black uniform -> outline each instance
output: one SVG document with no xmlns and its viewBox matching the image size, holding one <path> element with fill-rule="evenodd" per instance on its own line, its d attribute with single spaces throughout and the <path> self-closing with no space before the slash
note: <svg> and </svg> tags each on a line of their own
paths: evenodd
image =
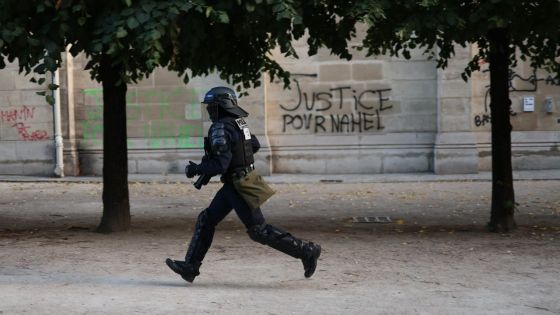
<svg viewBox="0 0 560 315">
<path fill-rule="evenodd" d="M 228 111 L 221 108 L 214 108 L 208 110 L 213 122 L 208 133 L 210 155 L 205 157 L 200 165 L 192 163 L 186 168 L 187 176 L 203 174 L 213 176 L 220 174 L 223 184 L 208 207 L 199 214 L 193 235 L 184 261 L 166 260 L 167 265 L 187 281 L 192 282 L 199 273 L 199 268 L 212 242 L 216 225 L 233 209 L 244 224 L 251 239 L 281 251 L 291 256 L 302 260 L 307 278 L 313 274 L 321 250 L 320 246 L 310 242 L 301 241 L 290 234 L 266 223 L 260 208 L 251 209 L 234 187 L 232 181 L 237 177 L 242 177 L 253 170 L 254 155 L 261 147 L 256 137 L 250 133 L 246 123 L 241 117 L 236 117 Z"/>
</svg>

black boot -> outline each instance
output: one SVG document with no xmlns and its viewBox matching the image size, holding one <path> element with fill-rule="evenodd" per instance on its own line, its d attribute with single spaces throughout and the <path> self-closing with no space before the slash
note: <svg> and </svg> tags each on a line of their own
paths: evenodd
<svg viewBox="0 0 560 315">
<path fill-rule="evenodd" d="M 301 259 L 303 263 L 305 272 L 304 274 L 306 278 L 310 278 L 315 271 L 318 259 L 321 252 L 321 247 L 318 245 L 311 242 L 305 242 L 293 236 L 289 233 L 278 228 L 267 224 L 257 225 L 250 228 L 248 231 L 249 236 L 255 241 L 273 248 L 289 255 L 295 258 Z"/>
<path fill-rule="evenodd" d="M 318 259 L 321 253 L 321 246 L 312 242 L 308 242 L 304 247 L 304 256 L 302 260 L 305 272 L 304 275 L 307 278 L 311 277 L 315 271 L 317 264 Z"/>
<path fill-rule="evenodd" d="M 167 258 L 166 261 L 167 266 L 182 277 L 185 281 L 192 283 L 195 277 L 199 275 L 199 269 L 202 261 L 212 242 L 215 227 L 207 222 L 207 215 L 206 210 L 200 213 L 197 220 L 192 238 L 184 261 L 178 261 Z"/>
<path fill-rule="evenodd" d="M 178 274 L 185 280 L 190 283 L 194 282 L 195 277 L 199 275 L 199 271 L 200 263 L 187 263 L 183 261 L 177 261 L 167 258 L 165 261 L 168 267 Z"/>
</svg>

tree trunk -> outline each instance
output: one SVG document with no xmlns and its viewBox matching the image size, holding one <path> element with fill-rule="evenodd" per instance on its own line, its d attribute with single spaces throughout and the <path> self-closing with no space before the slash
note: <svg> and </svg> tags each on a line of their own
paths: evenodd
<svg viewBox="0 0 560 315">
<path fill-rule="evenodd" d="M 500 232 L 506 232 L 514 229 L 516 225 L 514 218 L 514 211 L 515 203 L 512 170 L 511 139 L 511 133 L 510 112 L 511 102 L 509 98 L 509 79 L 508 75 L 510 50 L 507 29 L 494 29 L 489 32 L 488 37 L 490 44 L 490 96 L 492 147 L 492 194 L 491 217 L 488 226 L 491 231 Z"/>
<path fill-rule="evenodd" d="M 126 84 L 120 80 L 122 69 L 119 65 L 113 65 L 110 57 L 104 54 L 101 59 L 100 70 L 103 88 L 103 117 L 104 121 L 103 138 L 103 215 L 97 232 L 107 233 L 127 230 L 130 226 L 130 212 L 128 182 L 127 132 L 126 119 L 126 96 L 127 88 Z"/>
</svg>

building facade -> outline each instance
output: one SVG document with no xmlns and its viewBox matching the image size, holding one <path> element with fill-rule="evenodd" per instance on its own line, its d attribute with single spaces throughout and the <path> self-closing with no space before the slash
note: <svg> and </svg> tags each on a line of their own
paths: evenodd
<svg viewBox="0 0 560 315">
<path fill-rule="evenodd" d="M 248 91 L 250 95 L 240 98 L 240 105 L 250 113 L 248 120 L 252 132 L 261 140 L 263 148 L 257 155 L 256 165 L 261 173 L 315 173 L 319 174 L 432 172 L 440 174 L 471 173 L 491 170 L 489 76 L 487 64 L 467 82 L 462 81 L 461 74 L 476 48 L 457 48 L 455 57 L 443 71 L 419 52 L 409 60 L 387 56 L 366 57 L 363 52 L 355 51 L 352 61 L 341 60 L 322 49 L 317 55 L 296 60 L 284 58 L 277 54 L 276 60 L 292 74 L 291 89 L 285 90 L 280 82 L 263 77 L 263 86 Z M 199 160 L 202 153 L 203 138 L 209 126 L 207 114 L 200 102 L 208 88 L 226 84 L 216 75 L 193 79 L 186 86 L 176 74 L 159 68 L 148 78 L 127 88 L 127 123 L 130 173 L 182 173 L 187 160 Z M 0 71 L 0 174 L 51 175 L 54 169 L 53 110 L 37 92 L 46 88 L 29 82 L 29 78 L 18 74 L 15 64 Z M 560 169 L 560 81 L 555 77 L 520 64 L 511 74 L 513 164 L 515 169 Z M 87 59 L 67 57 L 60 71 L 62 119 L 65 175 L 100 175 L 102 171 L 102 151 L 103 115 L 102 88 L 83 69 Z M 304 41 L 295 44 L 300 56 L 306 56 L 306 46 Z"/>
</svg>

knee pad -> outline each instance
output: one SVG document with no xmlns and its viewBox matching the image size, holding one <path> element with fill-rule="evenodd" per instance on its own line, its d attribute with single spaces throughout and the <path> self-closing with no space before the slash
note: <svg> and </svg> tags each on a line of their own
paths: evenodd
<svg viewBox="0 0 560 315">
<path fill-rule="evenodd" d="M 260 225 L 255 225 L 251 227 L 247 230 L 247 232 L 249 236 L 253 241 L 258 242 L 262 244 L 266 244 L 267 235 L 268 233 L 266 232 L 267 224 L 264 224 Z"/>
<path fill-rule="evenodd" d="M 247 233 L 248 233 L 251 239 L 257 242 L 264 244 L 268 244 L 272 242 L 279 241 L 287 237 L 291 237 L 290 234 L 283 230 L 265 223 L 260 225 L 255 225 L 248 229 Z"/>
<path fill-rule="evenodd" d="M 255 225 L 248 229 L 247 231 L 252 240 L 271 247 L 296 258 L 302 258 L 304 254 L 303 251 L 303 247 L 304 243 L 287 232 L 279 228 L 266 224 L 261 225 Z"/>
</svg>

